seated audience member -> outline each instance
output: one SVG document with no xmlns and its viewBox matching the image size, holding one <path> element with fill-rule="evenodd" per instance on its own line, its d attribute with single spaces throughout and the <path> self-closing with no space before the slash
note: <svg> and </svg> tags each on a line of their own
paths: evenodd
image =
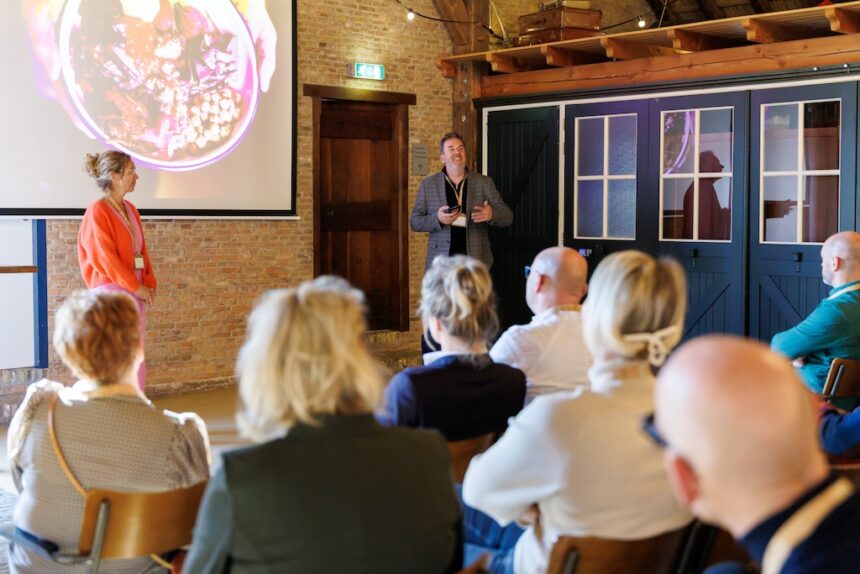
<svg viewBox="0 0 860 574">
<path fill-rule="evenodd" d="M 684 345 L 660 372 L 656 392 L 656 415 L 652 435 L 666 446 L 665 466 L 679 499 L 704 521 L 724 527 L 746 547 L 765 573 L 782 574 L 857 572 L 860 568 L 856 551 L 860 526 L 860 501 L 848 479 L 837 479 L 830 473 L 817 439 L 815 404 L 791 366 L 761 343 L 728 336 L 705 336 Z M 744 571 L 723 566 L 719 572 Z"/>
<path fill-rule="evenodd" d="M 806 319 L 791 329 L 774 335 L 771 345 L 774 350 L 791 358 L 808 388 L 817 393 L 821 392 L 828 373 L 831 361 L 836 357 L 860 360 L 860 233 L 850 231 L 836 234 L 827 239 L 821 249 L 823 282 L 833 287 L 828 297 L 819 303 Z M 837 401 L 838 406 L 852 407 Z"/>
<path fill-rule="evenodd" d="M 137 302 L 128 294 L 98 289 L 73 293 L 56 312 L 53 344 L 64 363 L 80 380 L 70 388 L 46 379 L 31 385 L 8 430 L 8 449 L 11 472 L 20 494 L 13 516 L 16 528 L 69 552 L 76 552 L 85 500 L 79 490 L 98 488 L 119 491 L 164 491 L 190 486 L 208 478 L 208 442 L 204 424 L 194 413 L 177 414 L 155 409 L 138 388 L 137 375 L 143 356 Z M 18 546 L 10 546 L 9 561 L 13 573 L 88 572 L 89 568 L 82 565 L 62 568 Z M 101 572 L 142 572 L 154 564 L 148 557 L 107 560 L 102 565 Z M 65 471 L 52 447 L 48 412 L 54 412 L 54 426 L 61 454 L 71 471 Z"/>
<path fill-rule="evenodd" d="M 518 519 L 532 523 L 513 550 L 513 572 L 520 574 L 544 573 L 554 539 L 559 535 L 588 536 L 625 540 L 643 539 L 678 529 L 691 522 L 691 515 L 676 502 L 662 469 L 661 453 L 640 431 L 641 418 L 653 410 L 653 367 L 659 366 L 681 337 L 686 304 L 684 273 L 675 261 L 657 260 L 639 251 L 625 251 L 610 255 L 598 266 L 591 280 L 591 292 L 583 308 L 583 333 L 594 363 L 589 373 L 590 387 L 538 396 L 511 423 L 505 435 L 485 453 L 473 459 L 463 485 L 463 500 L 504 524 Z"/>
<path fill-rule="evenodd" d="M 860 458 L 860 407 L 848 413 L 844 413 L 830 407 L 822 410 L 819 425 L 820 438 L 822 449 L 830 455 L 847 456 L 853 458 Z"/>
<path fill-rule="evenodd" d="M 505 430 L 508 419 L 522 408 L 525 396 L 525 376 L 520 370 L 494 362 L 488 353 L 488 343 L 498 330 L 492 282 L 486 266 L 476 259 L 461 255 L 451 257 L 439 256 L 433 262 L 422 283 L 420 311 L 425 328 L 440 345 L 442 350 L 424 355 L 424 366 L 408 368 L 394 376 L 387 387 L 385 403 L 377 418 L 384 424 L 438 429 L 450 442 Z"/>
<path fill-rule="evenodd" d="M 561 390 L 571 390 L 579 386 L 588 384 L 587 372 L 593 362 L 583 341 L 580 311 L 580 303 L 587 290 L 587 263 L 577 251 L 566 247 L 551 247 L 540 252 L 527 270 L 526 301 L 534 316 L 529 325 L 513 325 L 501 336 L 489 353 L 494 361 L 521 369 L 527 377 L 527 402 L 541 394 Z"/>
<path fill-rule="evenodd" d="M 248 337 L 238 358 L 239 392 L 243 406 L 237 418 L 241 432 L 259 444 L 225 453 L 223 467 L 212 479 L 203 500 L 185 570 L 188 574 L 231 572 L 402 572 L 435 574 L 458 570 L 461 560 L 459 507 L 450 479 L 446 446 L 439 434 L 409 429 L 389 429 L 379 426 L 371 415 L 382 395 L 381 367 L 373 360 L 363 339 L 366 329 L 362 294 L 342 279 L 329 276 L 302 283 L 298 288 L 269 291 L 250 316 Z"/>
</svg>

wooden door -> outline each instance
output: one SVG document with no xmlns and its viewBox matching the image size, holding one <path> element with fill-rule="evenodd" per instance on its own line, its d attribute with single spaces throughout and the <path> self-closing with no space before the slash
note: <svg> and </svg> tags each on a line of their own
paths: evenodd
<svg viewBox="0 0 860 574">
<path fill-rule="evenodd" d="M 654 150 L 650 161 L 648 234 L 656 239 L 656 254 L 674 257 L 685 268 L 688 286 L 688 306 L 684 336 L 688 338 L 712 332 L 745 334 L 745 232 L 747 224 L 747 92 L 710 95 L 655 99 L 650 101 L 650 149 Z"/>
<path fill-rule="evenodd" d="M 558 195 L 559 107 L 538 108 L 492 112 L 488 116 L 488 140 L 487 175 L 492 178 L 502 197 L 514 214 L 513 224 L 507 228 L 490 228 L 490 236 L 494 257 L 492 273 L 503 330 L 512 324 L 524 324 L 530 321 L 532 314 L 525 301 L 524 265 L 529 265 L 537 254 L 545 248 L 558 244 Z"/>
<path fill-rule="evenodd" d="M 750 261 L 750 335 L 768 341 L 778 332 L 793 326 L 807 316 L 830 289 L 821 281 L 820 248 L 825 239 L 837 231 L 854 229 L 856 201 L 855 181 L 857 130 L 857 84 L 852 82 L 760 91 L 753 93 L 751 111 L 751 199 L 749 245 Z"/>
<path fill-rule="evenodd" d="M 343 276 L 366 294 L 368 306 L 368 323 L 371 330 L 385 329 L 408 330 L 408 283 L 406 259 L 407 255 L 404 206 L 406 201 L 406 144 L 408 136 L 406 105 L 385 103 L 321 100 L 319 113 L 318 227 L 318 245 L 315 269 L 318 274 L 333 274 Z"/>
<path fill-rule="evenodd" d="M 587 259 L 591 273 L 606 255 L 616 251 L 634 248 L 647 251 L 653 250 L 653 240 L 646 234 L 648 220 L 642 196 L 648 172 L 647 101 L 626 101 L 604 103 L 567 105 L 565 112 L 565 224 L 564 245 L 577 249 Z"/>
</svg>

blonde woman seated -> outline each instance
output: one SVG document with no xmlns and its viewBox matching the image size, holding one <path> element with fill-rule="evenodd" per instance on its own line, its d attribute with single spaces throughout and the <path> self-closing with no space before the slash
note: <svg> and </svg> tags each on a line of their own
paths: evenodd
<svg viewBox="0 0 860 574">
<path fill-rule="evenodd" d="M 72 388 L 46 380 L 31 385 L 10 426 L 8 436 L 9 464 L 20 496 L 14 512 L 14 522 L 18 530 L 50 547 L 76 552 L 85 498 L 78 488 L 140 492 L 170 490 L 190 486 L 208 478 L 209 460 L 208 442 L 204 422 L 192 413 L 176 414 L 154 408 L 137 387 L 137 373 L 143 357 L 137 302 L 127 293 L 97 290 L 73 293 L 56 312 L 53 343 L 62 360 L 80 380 Z M 26 573 L 63 572 L 89 572 L 85 566 L 62 568 L 20 547 L 11 546 L 8 559 L 13 572 Z M 147 557 L 103 561 L 101 573 L 139 573 L 154 565 Z M 52 447 L 48 419 L 52 409 L 57 442 L 72 474 L 64 471 Z"/>
<path fill-rule="evenodd" d="M 508 418 L 521 411 L 525 398 L 526 383 L 524 373 L 517 368 L 492 362 L 487 346 L 499 329 L 491 277 L 486 266 L 475 258 L 460 255 L 451 257 L 440 256 L 435 259 L 423 279 L 419 311 L 425 328 L 440 345 L 441 350 L 424 355 L 424 366 L 404 369 L 391 380 L 386 391 L 386 401 L 377 418 L 384 424 L 438 429 L 450 442 L 505 430 Z"/>
<path fill-rule="evenodd" d="M 623 251 L 607 257 L 594 272 L 582 313 L 584 338 L 595 363 L 589 372 L 590 388 L 538 397 L 513 420 L 505 435 L 484 454 L 473 459 L 464 480 L 463 495 L 465 502 L 487 513 L 503 525 L 522 518 L 526 523 L 539 517 L 540 528 L 529 527 L 513 550 L 513 572 L 519 574 L 544 573 L 552 544 L 558 535 L 587 536 L 624 540 L 643 539 L 680 528 L 691 521 L 691 515 L 677 503 L 662 470 L 662 453 L 641 430 L 642 418 L 653 411 L 654 367 L 659 367 L 681 338 L 686 304 L 684 272 L 675 261 L 654 258 L 640 251 Z"/>
<path fill-rule="evenodd" d="M 381 399 L 383 384 L 380 371 L 364 343 L 365 325 L 362 294 L 341 278 L 321 277 L 295 288 L 268 292 L 250 316 L 248 338 L 239 355 L 237 370 L 243 409 L 237 417 L 241 432 L 259 444 L 224 454 L 224 467 L 215 475 L 204 497 L 185 571 L 192 574 L 229 572 L 440 573 L 459 569 L 459 507 L 450 481 L 445 443 L 438 434 L 408 429 L 385 429 L 371 415 Z"/>
</svg>

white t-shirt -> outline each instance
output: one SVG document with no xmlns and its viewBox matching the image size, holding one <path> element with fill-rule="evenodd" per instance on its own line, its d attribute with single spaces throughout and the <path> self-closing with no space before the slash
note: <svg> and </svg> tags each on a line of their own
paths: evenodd
<svg viewBox="0 0 860 574">
<path fill-rule="evenodd" d="M 692 520 L 691 514 L 676 502 L 663 469 L 662 452 L 641 430 L 641 418 L 653 411 L 653 377 L 646 361 L 619 361 L 595 365 L 590 372 L 591 388 L 539 396 L 514 418 L 502 438 L 486 452 L 473 459 L 465 476 L 462 493 L 465 503 L 487 513 L 503 525 L 518 519 L 533 504 L 538 504 L 544 533 L 540 540 L 530 527 L 515 546 L 514 569 L 516 574 L 535 574 L 545 572 L 552 544 L 559 535 L 590 536 L 624 540 L 643 539 L 683 527 Z"/>
<path fill-rule="evenodd" d="M 565 307 L 554 307 L 535 315 L 529 324 L 510 327 L 499 339 L 489 353 L 495 362 L 510 365 L 525 372 L 527 379 L 526 404 L 535 397 L 547 393 L 573 389 L 588 385 L 588 371 L 592 364 L 592 359 L 583 340 L 581 314 L 577 306 L 575 310 Z"/>
</svg>

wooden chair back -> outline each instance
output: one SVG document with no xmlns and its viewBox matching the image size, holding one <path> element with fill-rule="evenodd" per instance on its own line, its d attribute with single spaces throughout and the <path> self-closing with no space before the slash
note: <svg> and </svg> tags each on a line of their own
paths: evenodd
<svg viewBox="0 0 860 574">
<path fill-rule="evenodd" d="M 198 509 L 207 483 L 203 481 L 187 488 L 160 492 L 118 492 L 99 489 L 90 490 L 87 494 L 79 541 L 79 552 L 85 555 L 100 547 L 100 558 L 107 559 L 136 557 L 163 553 L 190 544 Z M 100 520 L 104 531 L 103 540 L 99 540 Z"/>
<path fill-rule="evenodd" d="M 853 398 L 860 397 L 860 361 L 843 358 L 837 358 L 832 361 L 822 392 L 822 397 L 826 399 L 839 398 Z"/>
<path fill-rule="evenodd" d="M 469 464 L 471 460 L 475 455 L 480 454 L 487 450 L 494 440 L 496 433 L 489 433 L 478 437 L 457 441 L 448 441 L 448 448 L 454 480 L 458 484 L 462 483 Z"/>
<path fill-rule="evenodd" d="M 604 539 L 592 537 L 580 537 L 562 536 L 557 539 L 551 551 L 547 574 L 633 574 L 638 573 L 659 574 L 672 572 L 683 549 L 689 531 L 688 527 L 646 539 L 629 541 Z"/>
</svg>

